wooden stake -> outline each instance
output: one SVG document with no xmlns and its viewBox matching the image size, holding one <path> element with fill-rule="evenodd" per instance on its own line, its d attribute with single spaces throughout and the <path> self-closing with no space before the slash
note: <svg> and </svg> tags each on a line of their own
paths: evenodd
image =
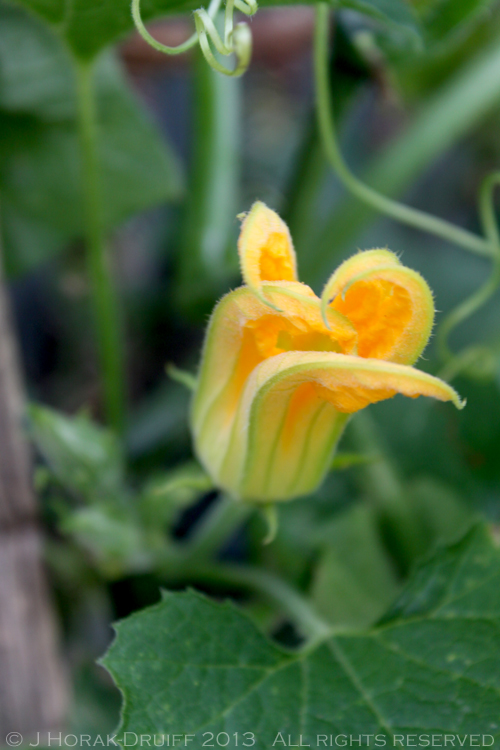
<svg viewBox="0 0 500 750">
<path fill-rule="evenodd" d="M 42 562 L 41 533 L 38 523 L 36 502 L 32 486 L 32 471 L 31 458 L 22 427 L 24 402 L 19 365 L 4 283 L 0 267 L 0 745 L 4 745 L 8 732 L 18 732 L 27 740 L 38 732 L 44 733 L 61 728 L 65 716 L 67 700 L 67 687 L 61 660 L 57 652 L 56 629 Z M 46 744 L 46 737 L 41 734 L 39 744 Z"/>
</svg>

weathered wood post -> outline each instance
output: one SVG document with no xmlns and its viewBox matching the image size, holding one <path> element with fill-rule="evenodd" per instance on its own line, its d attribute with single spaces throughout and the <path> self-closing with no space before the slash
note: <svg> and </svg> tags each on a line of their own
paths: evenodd
<svg viewBox="0 0 500 750">
<path fill-rule="evenodd" d="M 20 369 L 10 316 L 7 295 L 2 273 L 0 251 L 0 746 L 4 745 L 9 732 L 18 732 L 26 738 L 36 733 L 61 729 L 67 704 L 66 681 L 57 648 L 56 630 L 42 562 L 41 539 L 36 502 L 32 486 L 32 470 L 30 453 L 22 428 L 22 419 L 24 403 Z"/>
</svg>

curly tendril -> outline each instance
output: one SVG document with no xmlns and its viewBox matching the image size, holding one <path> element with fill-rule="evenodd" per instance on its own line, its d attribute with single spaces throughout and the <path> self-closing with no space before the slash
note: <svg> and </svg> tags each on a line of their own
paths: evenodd
<svg viewBox="0 0 500 750">
<path fill-rule="evenodd" d="M 225 75 L 234 77 L 242 75 L 248 67 L 251 58 L 252 40 L 250 29 L 246 23 L 239 23 L 235 25 L 233 17 L 235 9 L 249 16 L 254 15 L 258 8 L 256 0 L 226 0 L 224 19 L 224 37 L 222 38 L 217 29 L 214 20 L 220 9 L 223 0 L 211 0 L 207 11 L 203 8 L 194 12 L 195 32 L 183 43 L 174 47 L 167 46 L 157 41 L 147 30 L 142 20 L 140 9 L 140 0 L 132 0 L 132 14 L 135 25 L 139 33 L 146 42 L 155 49 L 165 54 L 172 55 L 182 54 L 192 48 L 198 43 L 206 60 L 213 69 Z M 227 67 L 218 61 L 212 49 L 212 45 L 219 54 L 223 56 L 235 55 L 237 65 L 232 69 Z"/>
</svg>

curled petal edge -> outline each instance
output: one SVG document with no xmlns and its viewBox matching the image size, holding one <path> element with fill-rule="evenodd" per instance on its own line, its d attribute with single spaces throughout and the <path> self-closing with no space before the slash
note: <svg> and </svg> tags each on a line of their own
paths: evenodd
<svg viewBox="0 0 500 750">
<path fill-rule="evenodd" d="M 359 253 L 342 264 L 326 285 L 321 298 L 322 315 L 328 328 L 326 317 L 328 309 L 335 309 L 351 320 L 359 334 L 359 356 L 380 359 L 403 364 L 414 364 L 427 344 L 434 323 L 434 305 L 432 293 L 424 279 L 417 272 L 402 265 L 394 254 L 386 250 L 373 250 Z"/>
<path fill-rule="evenodd" d="M 320 342 L 331 344 L 335 351 L 355 354 L 358 337 L 353 326 L 344 316 L 332 309 L 328 311 L 329 329 L 325 329 L 321 317 L 318 299 L 308 287 L 297 282 L 276 282 L 262 286 L 266 295 L 280 312 L 267 306 L 246 287 L 237 288 L 220 300 L 213 313 L 207 332 L 202 359 L 202 365 L 191 410 L 191 422 L 196 444 L 209 436 L 206 462 L 215 467 L 225 452 L 235 414 L 247 379 L 255 368 L 267 357 L 274 358 L 281 350 L 272 344 L 282 343 L 284 348 L 297 350 L 309 345 L 307 334 L 319 336 Z M 283 342 L 275 341 L 279 328 L 284 332 Z M 287 329 L 295 332 L 299 338 L 286 334 Z M 301 330 L 305 341 L 301 347 L 300 336 Z M 265 352 L 259 351 L 259 346 L 266 348 Z"/>
<path fill-rule="evenodd" d="M 255 503 L 285 500 L 312 492 L 321 482 L 330 465 L 334 449 L 351 414 L 371 403 L 390 398 L 398 393 L 411 397 L 426 395 L 444 401 L 452 401 L 460 410 L 465 404 L 454 389 L 439 379 L 408 366 L 333 353 L 311 352 L 287 352 L 262 362 L 250 376 L 239 404 L 226 454 L 214 481 L 237 498 Z M 199 457 L 203 463 L 203 445 L 199 445 Z"/>
</svg>

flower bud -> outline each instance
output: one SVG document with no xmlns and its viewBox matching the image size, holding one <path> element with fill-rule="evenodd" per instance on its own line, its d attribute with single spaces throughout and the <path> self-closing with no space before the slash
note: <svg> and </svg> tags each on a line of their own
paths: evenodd
<svg viewBox="0 0 500 750">
<path fill-rule="evenodd" d="M 432 293 L 420 275 L 402 265 L 394 254 L 386 250 L 362 251 L 341 265 L 327 283 L 321 301 L 311 289 L 297 280 L 296 260 L 287 226 L 275 213 L 259 201 L 244 220 L 238 246 L 245 285 L 225 296 L 216 306 L 208 327 L 191 415 L 196 454 L 216 485 L 238 499 L 260 503 L 286 500 L 315 491 L 330 466 L 333 453 L 350 415 L 366 406 L 401 393 L 413 398 L 422 394 L 463 406 L 456 392 L 443 381 L 409 366 L 419 357 L 429 338 L 434 316 Z"/>
</svg>

